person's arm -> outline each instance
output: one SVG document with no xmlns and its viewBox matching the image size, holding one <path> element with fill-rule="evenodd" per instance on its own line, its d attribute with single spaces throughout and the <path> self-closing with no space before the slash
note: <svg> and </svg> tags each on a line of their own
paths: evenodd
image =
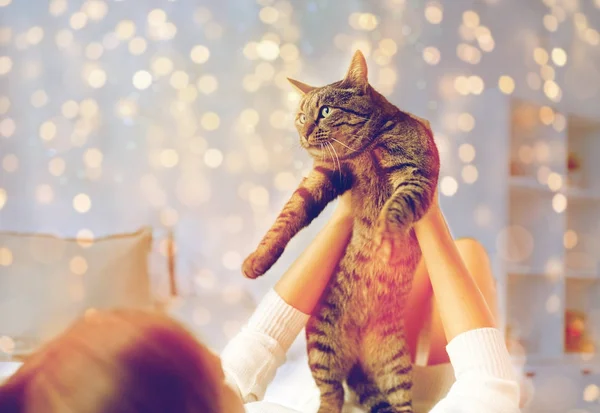
<svg viewBox="0 0 600 413">
<path fill-rule="evenodd" d="M 452 412 L 473 413 L 519 413 L 519 388 L 514 370 L 501 332 L 495 328 L 495 320 L 475 282 L 466 268 L 457 249 L 437 200 L 437 196 L 427 214 L 414 227 L 430 277 L 435 299 L 437 303 L 448 343 L 447 351 L 455 373 L 456 381 L 446 396 L 432 409 L 430 413 L 448 413 Z"/>
<path fill-rule="evenodd" d="M 483 296 L 464 264 L 449 230 L 445 219 L 437 201 L 437 193 L 436 199 L 424 217 L 413 226 L 415 231 L 429 275 L 435 299 L 438 306 L 446 337 L 448 342 L 461 333 L 479 328 L 495 327 L 494 317 L 489 309 Z"/>
<path fill-rule="evenodd" d="M 283 275 L 273 288 L 285 302 L 296 309 L 306 314 L 311 314 L 315 306 L 319 300 L 330 278 L 345 250 L 351 234 L 353 219 L 350 204 L 350 190 L 340 197 L 339 203 L 332 216 L 323 229 Z"/>
<path fill-rule="evenodd" d="M 228 382 L 238 393 L 245 403 L 261 400 L 278 367 L 285 361 L 285 354 L 299 333 L 305 326 L 310 314 L 320 298 L 345 249 L 352 231 L 352 220 L 349 204 L 349 194 L 344 194 L 331 218 L 307 248 L 262 300 L 246 325 L 228 344 L 221 355 L 223 368 Z"/>
</svg>

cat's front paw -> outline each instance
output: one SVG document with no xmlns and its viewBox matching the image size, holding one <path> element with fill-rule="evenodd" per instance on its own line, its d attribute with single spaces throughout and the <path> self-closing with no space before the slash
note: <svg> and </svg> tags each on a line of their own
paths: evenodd
<svg viewBox="0 0 600 413">
<path fill-rule="evenodd" d="M 260 255 L 258 251 L 256 251 L 249 255 L 244 261 L 242 265 L 242 271 L 245 277 L 252 279 L 255 279 L 264 274 L 268 268 L 265 268 L 263 261 L 263 256 Z"/>
</svg>

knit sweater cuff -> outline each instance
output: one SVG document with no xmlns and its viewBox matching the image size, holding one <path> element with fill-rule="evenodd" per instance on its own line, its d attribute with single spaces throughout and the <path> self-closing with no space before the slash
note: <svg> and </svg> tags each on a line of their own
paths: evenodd
<svg viewBox="0 0 600 413">
<path fill-rule="evenodd" d="M 497 328 L 482 328 L 465 332 L 457 336 L 449 342 L 446 348 L 457 379 L 463 374 L 469 372 L 477 372 L 489 375 L 498 378 L 510 380 L 515 380 L 515 372 L 511 363 L 511 359 L 504 341 L 502 333 Z"/>
<path fill-rule="evenodd" d="M 276 340 L 286 353 L 300 332 L 305 326 L 310 316 L 298 310 L 284 301 L 274 290 L 270 290 L 263 299 L 249 320 L 246 328 L 249 330 L 259 332 L 269 336 Z"/>
</svg>

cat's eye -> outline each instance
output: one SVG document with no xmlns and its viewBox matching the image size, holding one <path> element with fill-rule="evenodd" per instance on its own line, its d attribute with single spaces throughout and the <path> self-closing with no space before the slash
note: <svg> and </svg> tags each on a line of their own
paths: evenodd
<svg viewBox="0 0 600 413">
<path fill-rule="evenodd" d="M 321 117 L 325 118 L 329 116 L 331 114 L 332 110 L 329 106 L 323 106 L 321 109 L 320 113 Z"/>
<path fill-rule="evenodd" d="M 298 122 L 301 124 L 304 124 L 306 121 L 306 116 L 304 114 L 300 114 L 298 118 Z"/>
</svg>

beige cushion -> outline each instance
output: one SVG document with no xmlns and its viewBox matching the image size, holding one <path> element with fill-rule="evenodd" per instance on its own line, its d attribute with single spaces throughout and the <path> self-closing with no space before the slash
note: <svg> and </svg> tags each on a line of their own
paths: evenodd
<svg viewBox="0 0 600 413">
<path fill-rule="evenodd" d="M 31 235 L 0 232 L 0 335 L 29 337 L 44 340 L 58 333 L 89 308 L 132 307 L 148 307 L 151 303 L 147 259 L 152 241 L 151 228 L 144 228 L 134 233 L 115 235 L 86 242 L 45 235 Z"/>
</svg>

